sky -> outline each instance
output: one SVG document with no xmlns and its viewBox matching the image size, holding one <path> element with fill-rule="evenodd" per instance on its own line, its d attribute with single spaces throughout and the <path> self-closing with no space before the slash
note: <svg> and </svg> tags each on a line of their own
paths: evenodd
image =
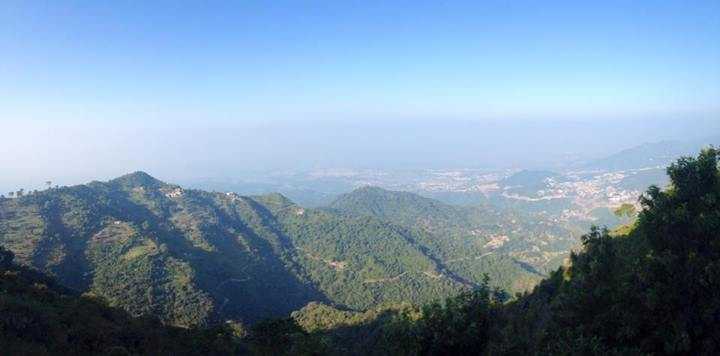
<svg viewBox="0 0 720 356">
<path fill-rule="evenodd" d="M 163 1 L 7 1 L 0 3 L 0 150 L 0 187 L 56 176 L 68 181 L 101 178 L 142 168 L 173 178 L 204 173 L 232 175 L 243 169 L 298 168 L 352 164 L 387 166 L 399 165 L 488 164 L 503 151 L 521 152 L 529 147 L 506 148 L 501 145 L 533 142 L 554 148 L 539 153 L 556 156 L 580 150 L 587 156 L 610 152 L 611 146 L 715 132 L 720 113 L 720 1 L 496 1 L 273 1 L 193 2 Z M 648 128 L 647 135 L 627 133 L 628 128 Z M 477 146 L 473 135 L 491 144 Z"/>
</svg>

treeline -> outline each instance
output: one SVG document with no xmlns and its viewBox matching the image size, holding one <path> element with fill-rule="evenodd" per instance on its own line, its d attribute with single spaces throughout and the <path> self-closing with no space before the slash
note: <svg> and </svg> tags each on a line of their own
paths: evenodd
<svg viewBox="0 0 720 356">
<path fill-rule="evenodd" d="M 595 227 L 582 238 L 583 252 L 571 255 L 571 264 L 557 270 L 532 291 L 506 304 L 503 295 L 484 284 L 474 291 L 420 308 L 407 306 L 362 313 L 346 312 L 316 305 L 304 308 L 290 319 L 266 322 L 253 336 L 266 354 L 389 354 L 398 355 L 501 354 L 604 355 L 669 354 L 690 355 L 711 355 L 720 353 L 720 216 L 720 173 L 718 169 L 718 149 L 706 149 L 696 158 L 682 158 L 666 170 L 673 184 L 665 192 L 653 186 L 641 198 L 642 210 L 633 226 L 618 235 Z"/>
<path fill-rule="evenodd" d="M 585 250 L 571 256 L 571 263 L 555 271 L 532 291 L 508 302 L 507 295 L 488 286 L 487 280 L 476 289 L 445 300 L 419 307 L 409 305 L 385 306 L 362 312 L 342 310 L 313 302 L 288 318 L 262 321 L 247 329 L 232 322 L 204 330 L 167 327 L 153 318 L 133 318 L 121 310 L 107 307 L 102 301 L 92 297 L 75 295 L 34 272 L 11 264 L 12 253 L 0 251 L 0 336 L 5 354 L 211 354 L 318 355 L 376 354 L 381 355 L 434 355 L 469 354 L 504 355 L 634 355 L 641 354 L 712 355 L 720 353 L 720 192 L 719 150 L 707 149 L 694 158 L 682 158 L 666 170 L 673 184 L 665 191 L 651 186 L 641 200 L 642 208 L 633 226 L 619 233 L 594 228 L 581 239 Z"/>
<path fill-rule="evenodd" d="M 116 355 L 228 355 L 246 353 L 247 349 L 241 342 L 242 329 L 235 325 L 228 324 L 206 329 L 185 329 L 164 325 L 156 318 L 150 316 L 134 318 L 121 309 L 109 307 L 103 300 L 91 295 L 82 295 L 58 285 L 51 279 L 42 274 L 13 263 L 13 253 L 0 247 L 0 353 L 4 355 L 77 355 L 99 354 Z"/>
</svg>

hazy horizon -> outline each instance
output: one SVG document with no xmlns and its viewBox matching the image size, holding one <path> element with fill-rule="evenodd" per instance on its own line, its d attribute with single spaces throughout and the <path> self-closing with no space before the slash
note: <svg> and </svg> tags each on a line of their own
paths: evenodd
<svg viewBox="0 0 720 356">
<path fill-rule="evenodd" d="M 352 122 L 329 122 L 313 121 L 248 125 L 244 127 L 123 127 L 91 124 L 63 126 L 48 122 L 16 125 L 12 131 L 24 134 L 7 136 L 0 145 L 8 154 L 0 155 L 0 163 L 8 173 L 0 177 L 0 188 L 6 191 L 22 188 L 40 188 L 46 180 L 69 185 L 80 184 L 95 180 L 106 180 L 131 172 L 141 170 L 169 182 L 186 182 L 202 178 L 219 178 L 234 179 L 280 171 L 297 173 L 332 168 L 393 170 L 447 168 L 504 169 L 558 169 L 578 162 L 601 158 L 641 144 L 669 140 L 685 141 L 714 137 L 720 134 L 720 122 L 712 120 L 625 120 L 605 122 L 571 121 L 510 122 L 494 121 Z"/>
<path fill-rule="evenodd" d="M 38 187 L 47 180 L 67 185 L 107 179 L 140 169 L 170 182 L 207 177 L 237 177 L 250 172 L 295 171 L 329 168 L 407 169 L 419 168 L 551 168 L 605 156 L 649 141 L 696 139 L 720 134 L 720 31 L 719 2 L 617 2 L 592 4 L 516 2 L 456 2 L 439 4 L 410 2 L 308 2 L 179 4 L 161 1 L 141 6 L 130 3 L 68 3 L 9 1 L 0 6 L 0 124 L 4 131 L 0 143 L 0 191 Z"/>
</svg>

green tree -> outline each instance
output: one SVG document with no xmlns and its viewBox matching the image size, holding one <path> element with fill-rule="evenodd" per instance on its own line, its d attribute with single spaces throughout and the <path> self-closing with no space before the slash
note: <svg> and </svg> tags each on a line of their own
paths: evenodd
<svg viewBox="0 0 720 356">
<path fill-rule="evenodd" d="M 627 203 L 625 203 L 613 211 L 616 216 L 620 218 L 631 218 L 635 216 L 637 212 L 634 205 Z"/>
<path fill-rule="evenodd" d="M 5 269 L 6 269 L 11 267 L 13 263 L 14 255 L 12 251 L 5 249 L 1 246 L 0 247 L 0 268 Z"/>
</svg>

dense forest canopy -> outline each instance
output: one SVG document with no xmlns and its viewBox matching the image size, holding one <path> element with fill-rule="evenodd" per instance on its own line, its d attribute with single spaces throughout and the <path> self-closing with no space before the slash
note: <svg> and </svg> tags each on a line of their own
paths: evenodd
<svg viewBox="0 0 720 356">
<path fill-rule="evenodd" d="M 137 354 L 170 355 L 227 355 L 247 352 L 237 337 L 243 334 L 240 326 L 228 324 L 201 330 L 183 329 L 165 325 L 156 318 L 149 316 L 136 319 L 121 309 L 109 307 L 105 301 L 93 295 L 83 295 L 59 285 L 52 279 L 28 268 L 13 264 L 14 254 L 0 246 L 0 339 L 1 353 L 5 355 L 53 355 L 57 354 L 74 355 L 100 354 L 121 355 Z"/>
<path fill-rule="evenodd" d="M 230 320 L 250 324 L 266 318 L 285 316 L 313 301 L 355 310 L 364 310 L 382 305 L 406 302 L 421 304 L 448 297 L 481 284 L 484 274 L 490 275 L 492 285 L 513 293 L 527 290 L 539 282 L 544 275 L 513 257 L 504 249 L 488 243 L 497 235 L 501 245 L 508 238 L 499 231 L 513 229 L 518 236 L 536 233 L 532 227 L 513 228 L 509 222 L 513 217 L 485 207 L 458 208 L 412 194 L 374 189 L 360 189 L 337 201 L 332 209 L 310 209 L 299 206 L 280 194 L 251 196 L 186 189 L 162 182 L 142 172 L 137 172 L 106 182 L 94 182 L 85 185 L 52 188 L 0 201 L 0 244 L 14 252 L 20 264 L 41 270 L 57 279 L 60 284 L 82 292 L 90 292 L 135 315 L 152 315 L 171 325 L 186 327 L 215 325 Z M 362 207 L 369 202 L 380 204 L 383 214 L 368 214 Z"/>
<path fill-rule="evenodd" d="M 568 264 L 556 270 L 532 290 L 511 298 L 506 292 L 491 285 L 486 277 L 477 281 L 471 289 L 459 288 L 454 296 L 431 303 L 385 303 L 354 310 L 321 302 L 310 303 L 285 318 L 262 321 L 248 327 L 233 321 L 210 328 L 200 323 L 185 329 L 172 328 L 151 317 L 135 317 L 106 305 L 106 296 L 80 295 L 38 272 L 14 264 L 14 253 L 0 249 L 0 332 L 5 349 L 17 354 L 98 353 L 137 354 L 391 354 L 395 355 L 496 354 L 717 354 L 720 350 L 720 234 L 720 175 L 717 149 L 706 149 L 696 157 L 683 157 L 666 169 L 672 184 L 666 191 L 652 186 L 641 199 L 642 209 L 632 224 L 614 231 L 594 227 L 582 237 L 583 250 L 572 254 Z M 111 222 L 111 227 L 126 232 L 120 237 L 101 223 L 89 243 L 111 240 L 88 253 L 90 264 L 96 252 L 116 257 L 118 265 L 146 261 L 126 271 L 136 271 L 145 263 L 151 271 L 170 273 L 171 284 L 194 280 L 198 275 L 183 271 L 183 261 L 175 259 L 179 252 L 222 247 L 219 237 L 200 233 L 218 227 L 204 219 L 227 219 L 229 202 L 212 195 L 194 192 L 186 193 L 191 201 L 214 200 L 217 211 L 193 211 L 205 221 L 182 251 L 167 245 L 169 230 L 153 218 L 130 226 Z M 366 227 L 387 228 L 388 239 L 397 234 L 398 245 L 388 252 L 396 255 L 408 240 L 400 237 L 410 232 L 371 217 L 339 217 L 328 212 L 302 210 L 278 195 L 242 201 L 256 211 L 257 230 L 278 238 L 276 248 L 282 248 L 283 237 L 303 230 L 308 243 L 327 244 L 327 254 L 345 258 L 342 252 L 353 244 L 340 248 L 330 237 L 344 234 L 362 236 L 359 247 L 380 243 L 364 233 Z M 24 204 L 3 227 L 3 239 L 16 248 L 38 249 L 32 241 L 19 240 L 20 232 L 45 231 L 48 220 L 38 220 L 33 208 L 53 211 L 54 204 L 91 204 L 80 214 L 61 215 L 57 218 L 76 222 L 79 230 L 83 221 L 94 221 L 98 199 L 116 200 L 114 206 L 142 202 L 145 209 L 161 214 L 179 214 L 174 208 L 147 199 L 147 190 L 163 189 L 170 195 L 178 189 L 135 175 L 108 185 L 94 184 L 96 191 L 109 192 L 130 188 L 133 195 L 120 201 L 117 195 L 94 193 L 90 187 L 81 187 L 55 200 L 47 198 L 40 204 Z M 433 263 L 433 259 L 423 259 L 422 250 L 406 250 L 415 253 L 390 265 L 378 260 L 367 265 L 364 273 L 373 273 L 373 265 L 402 271 L 404 264 Z M 29 254 L 22 258 L 32 262 L 39 258 L 51 265 L 61 255 L 41 243 L 40 254 Z M 82 231 L 51 230 L 65 253 L 72 252 L 62 234 Z M 187 296 L 193 293 L 191 286 L 173 285 L 178 291 L 159 295 Z M 300 261 L 297 256 L 278 254 L 278 263 L 287 266 Z M 5 218 L 10 205 L 31 200 L 3 201 Z M 627 207 L 617 213 L 628 217 L 636 214 Z M 317 264 L 332 265 L 327 261 L 304 257 Z M 70 268 L 59 259 L 56 271 Z M 324 277 L 310 273 L 309 278 L 322 281 Z M 313 265 L 299 263 L 297 268 L 308 268 Z M 312 223 L 302 222 L 309 213 Z"/>
<path fill-rule="evenodd" d="M 289 321 L 300 325 L 302 330 L 312 332 L 303 336 L 303 342 L 323 346 L 322 352 L 332 354 L 512 354 L 597 354 L 676 354 L 713 355 L 720 351 L 720 254 L 720 173 L 718 169 L 718 149 L 706 149 L 695 158 L 683 157 L 666 170 L 673 184 L 666 191 L 651 186 L 641 200 L 643 208 L 634 224 L 614 232 L 595 227 L 582 238 L 583 251 L 572 255 L 569 265 L 559 268 L 531 292 L 507 303 L 504 294 L 483 285 L 470 292 L 422 307 L 405 306 L 352 315 L 316 305 L 304 308 Z M 298 344 L 276 345 L 275 352 L 294 352 Z"/>
</svg>

